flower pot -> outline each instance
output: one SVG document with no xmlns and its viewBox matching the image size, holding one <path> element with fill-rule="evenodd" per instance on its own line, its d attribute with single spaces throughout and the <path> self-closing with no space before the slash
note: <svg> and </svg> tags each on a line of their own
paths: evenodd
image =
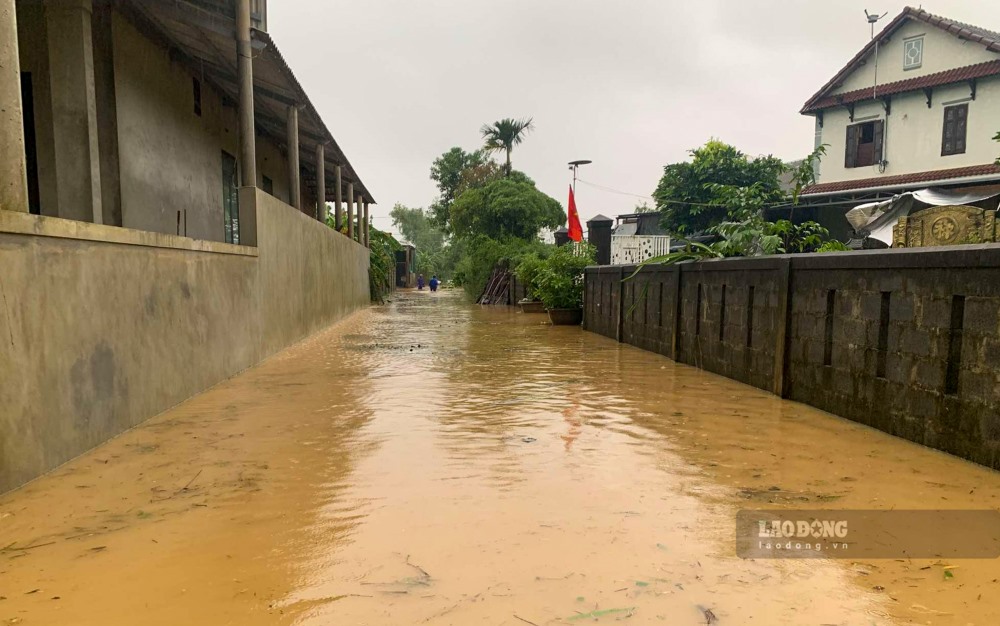
<svg viewBox="0 0 1000 626">
<path fill-rule="evenodd" d="M 583 314 L 582 308 L 572 308 L 570 309 L 548 309 L 548 314 L 550 321 L 553 325 L 578 325 L 582 324 Z"/>
<path fill-rule="evenodd" d="M 539 313 L 537 314 L 545 313 L 545 309 L 543 303 L 539 301 L 521 300 L 519 303 L 522 313 Z"/>
</svg>

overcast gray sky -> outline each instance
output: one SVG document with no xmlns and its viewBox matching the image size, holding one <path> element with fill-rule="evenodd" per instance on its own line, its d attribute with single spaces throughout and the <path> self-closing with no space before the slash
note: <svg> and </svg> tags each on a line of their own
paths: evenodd
<svg viewBox="0 0 1000 626">
<path fill-rule="evenodd" d="M 565 204 L 570 175 L 566 162 L 590 158 L 594 163 L 581 169 L 581 180 L 641 196 L 650 196 L 666 164 L 686 159 L 686 151 L 715 136 L 751 154 L 772 154 L 791 161 L 812 150 L 813 121 L 798 114 L 800 107 L 870 39 L 863 9 L 889 13 L 883 24 L 901 11 L 906 2 L 877 0 L 377 0 L 272 0 L 269 4 L 269 30 L 337 140 L 379 203 L 373 210 L 376 227 L 389 228 L 388 214 L 395 202 L 426 208 L 437 194 L 428 172 L 433 159 L 454 145 L 469 150 L 480 147 L 479 126 L 504 117 L 534 117 L 536 129 L 513 153 L 514 166 L 535 179 L 540 189 Z M 1000 3 L 996 0 L 941 0 L 923 5 L 929 12 L 1000 31 Z M 578 204 L 582 218 L 630 212 L 643 199 L 578 184 Z"/>
</svg>

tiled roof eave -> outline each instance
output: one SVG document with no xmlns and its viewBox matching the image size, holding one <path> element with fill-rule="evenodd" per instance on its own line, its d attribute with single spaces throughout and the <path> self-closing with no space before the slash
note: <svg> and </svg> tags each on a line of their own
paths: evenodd
<svg viewBox="0 0 1000 626">
<path fill-rule="evenodd" d="M 912 92 L 994 76 L 1000 74 L 1000 59 L 936 73 L 881 85 L 874 89 L 874 97 L 878 98 L 897 94 Z M 864 88 L 843 93 L 827 96 L 803 108 L 800 113 L 807 114 L 830 108 L 846 105 L 873 98 L 873 88 Z"/>
<path fill-rule="evenodd" d="M 803 190 L 801 197 L 805 197 L 842 192 L 855 192 L 896 187 L 918 186 L 932 183 L 937 184 L 944 184 L 949 181 L 957 182 L 972 179 L 995 180 L 1000 181 L 1000 165 L 990 164 L 979 165 L 891 176 L 824 183 L 813 185 Z"/>
</svg>

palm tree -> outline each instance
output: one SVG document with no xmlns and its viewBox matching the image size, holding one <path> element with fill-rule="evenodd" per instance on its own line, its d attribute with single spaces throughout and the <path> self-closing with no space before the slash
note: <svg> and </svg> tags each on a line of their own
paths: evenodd
<svg viewBox="0 0 1000 626">
<path fill-rule="evenodd" d="M 512 170 L 511 161 L 511 153 L 514 146 L 520 144 L 527 133 L 534 129 L 532 118 L 517 120 L 510 118 L 505 118 L 490 125 L 485 123 L 481 129 L 481 133 L 485 141 L 485 150 L 489 152 L 497 152 L 504 151 L 506 155 L 506 161 L 505 172 L 508 177 Z"/>
</svg>

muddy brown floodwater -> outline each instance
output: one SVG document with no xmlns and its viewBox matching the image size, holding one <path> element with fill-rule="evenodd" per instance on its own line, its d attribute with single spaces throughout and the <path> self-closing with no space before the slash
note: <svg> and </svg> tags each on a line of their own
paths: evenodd
<svg viewBox="0 0 1000 626">
<path fill-rule="evenodd" d="M 575 328 L 549 327 L 543 317 L 469 306 L 455 292 L 410 292 L 385 307 L 367 310 L 184 403 L 0 500 L 0 624 L 135 625 L 329 625 L 656 623 L 676 625 L 1000 625 L 1000 567 L 996 560 L 741 560 L 735 556 L 734 520 L 737 509 L 778 505 L 809 508 L 997 508 L 1000 474 Z"/>
</svg>

